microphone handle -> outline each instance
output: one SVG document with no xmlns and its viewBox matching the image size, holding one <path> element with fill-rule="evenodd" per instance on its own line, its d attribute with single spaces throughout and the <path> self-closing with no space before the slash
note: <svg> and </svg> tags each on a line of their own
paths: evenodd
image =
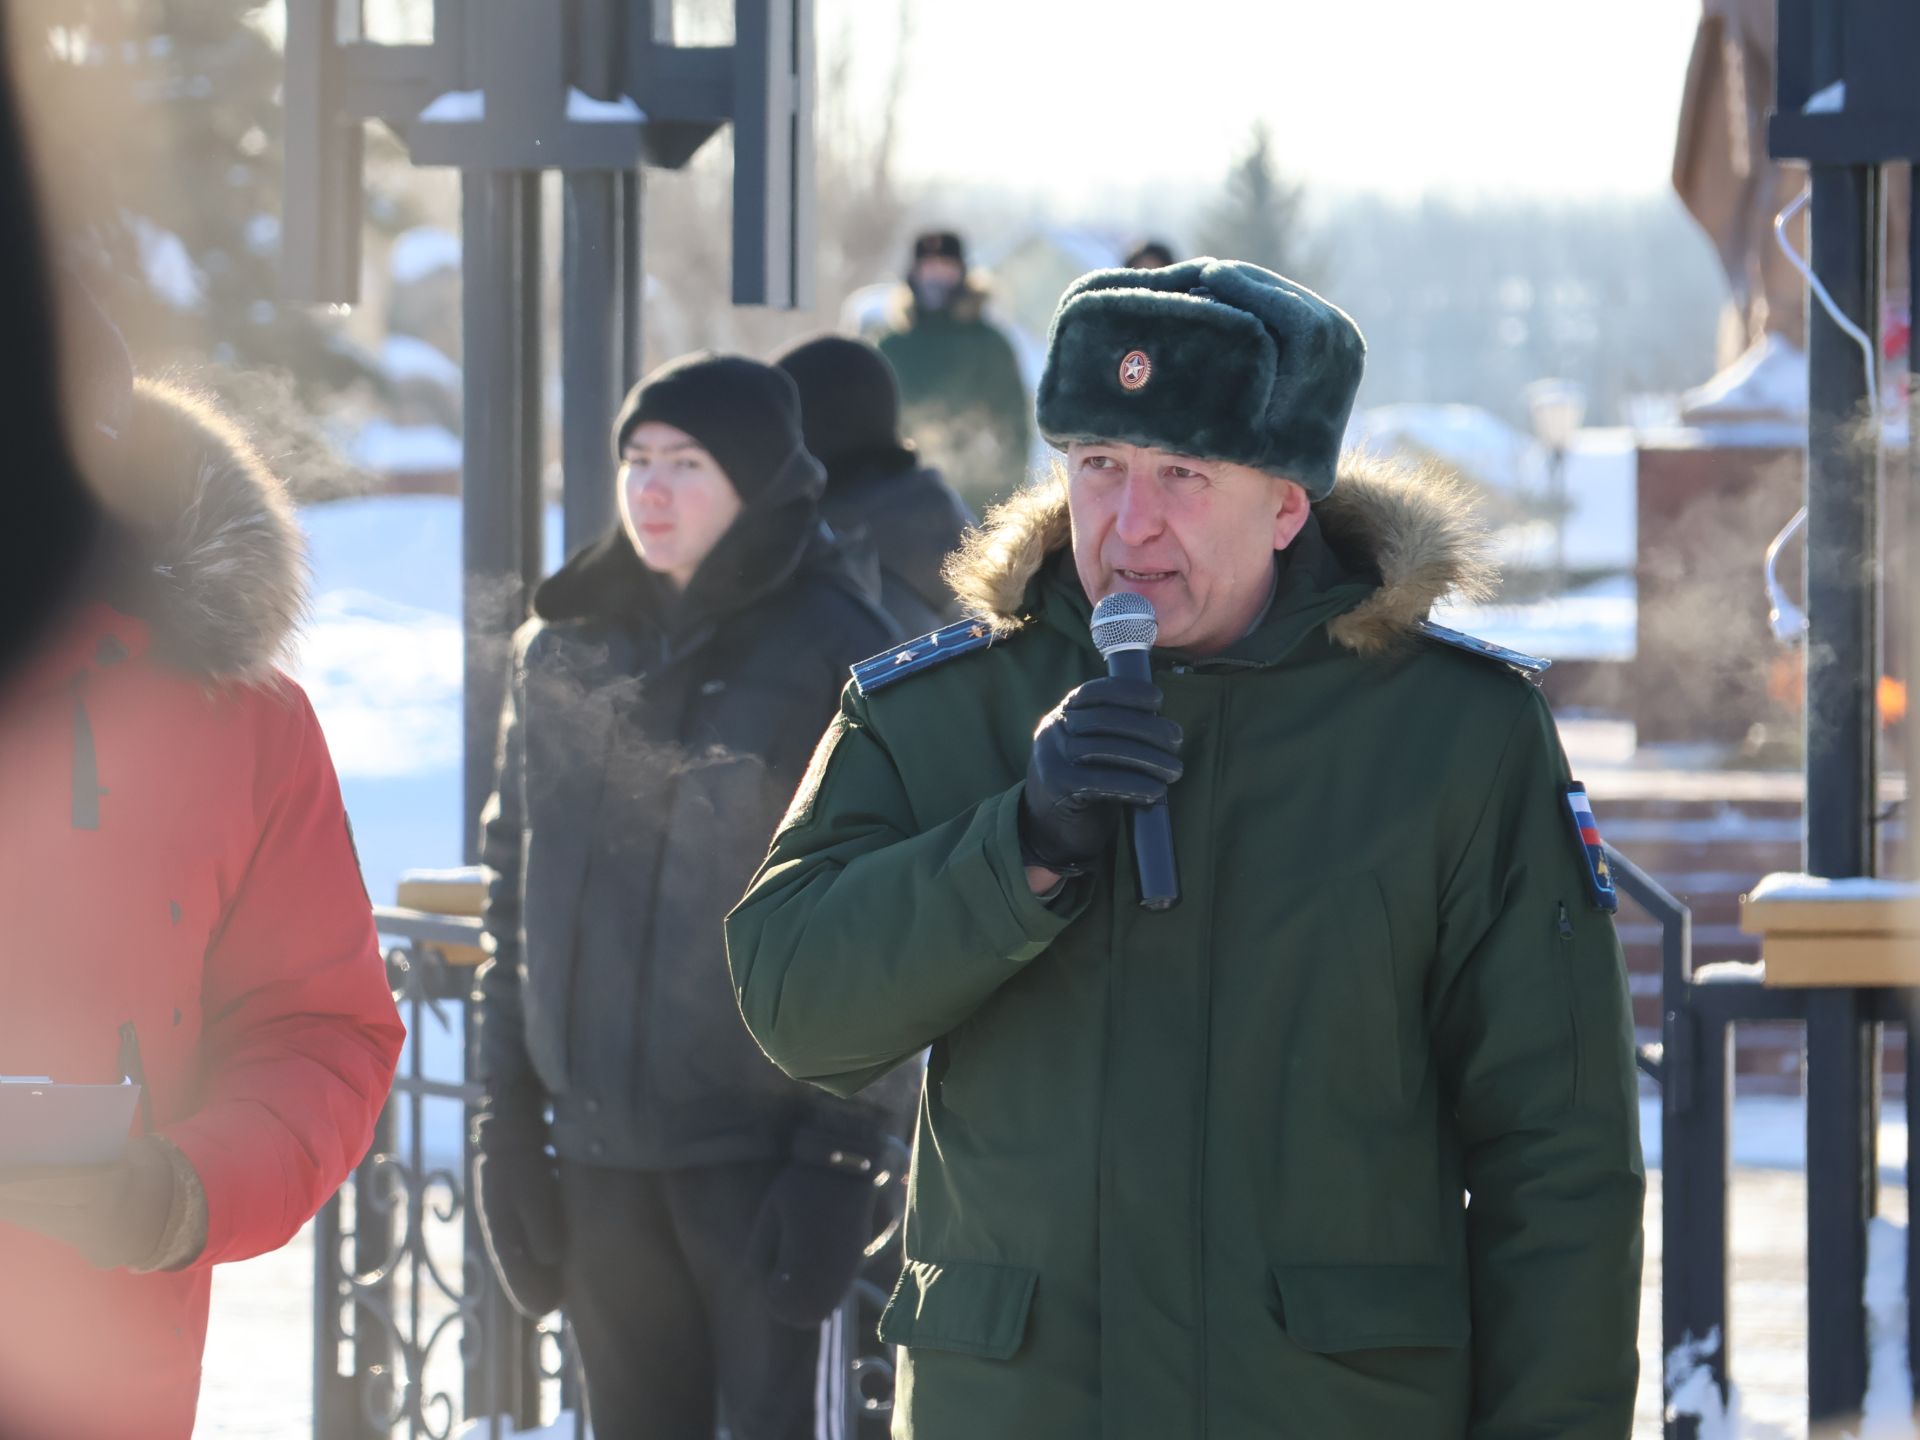
<svg viewBox="0 0 1920 1440">
<path fill-rule="evenodd" d="M 1141 907 L 1151 911 L 1165 911 L 1178 901 L 1179 893 L 1169 807 L 1165 800 L 1149 806 L 1133 806 L 1131 821 Z M 1149 653 L 1142 648 L 1112 651 L 1107 657 L 1110 676 L 1152 681 Z"/>
</svg>

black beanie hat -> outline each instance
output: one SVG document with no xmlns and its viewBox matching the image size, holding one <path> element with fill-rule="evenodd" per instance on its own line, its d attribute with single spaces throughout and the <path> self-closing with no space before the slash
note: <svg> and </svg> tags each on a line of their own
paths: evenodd
<svg viewBox="0 0 1920 1440">
<path fill-rule="evenodd" d="M 620 461 L 627 434 L 642 422 L 657 421 L 685 431 L 713 456 L 745 505 L 750 505 L 771 485 L 789 460 L 803 448 L 800 403 L 793 381 L 781 370 L 743 356 L 697 353 L 669 362 L 640 382 L 624 400 L 612 431 L 614 457 Z"/>
<path fill-rule="evenodd" d="M 965 265 L 965 253 L 962 238 L 954 231 L 929 231 L 918 235 L 914 242 L 912 258 L 915 262 L 929 258 L 947 258 Z"/>
<path fill-rule="evenodd" d="M 911 458 L 912 452 L 899 437 L 900 398 L 897 377 L 879 349 L 861 340 L 827 334 L 801 343 L 781 354 L 774 363 L 794 381 L 799 394 L 805 447 L 830 468 L 849 461 L 888 457 Z"/>
</svg>

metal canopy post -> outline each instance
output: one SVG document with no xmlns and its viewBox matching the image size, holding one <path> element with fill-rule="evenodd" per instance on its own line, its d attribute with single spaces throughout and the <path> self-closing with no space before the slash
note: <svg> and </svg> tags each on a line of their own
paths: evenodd
<svg viewBox="0 0 1920 1440">
<path fill-rule="evenodd" d="M 478 860 L 478 815 L 492 788 L 496 741 L 506 682 L 506 640 L 523 614 L 525 577 L 523 539 L 524 388 L 520 362 L 525 333 L 518 303 L 523 283 L 523 179 L 512 173 L 469 172 L 462 176 L 463 236 L 463 374 L 465 423 L 462 498 L 463 573 L 466 650 L 463 688 L 465 719 L 463 846 L 469 864 Z"/>
<path fill-rule="evenodd" d="M 1878 436 L 1862 350 L 1815 304 L 1809 317 L 1810 406 L 1805 864 L 1811 874 L 1841 878 L 1875 874 L 1874 811 L 1878 775 L 1873 682 L 1878 673 Z M 1862 992 L 1835 988 L 1808 996 L 1806 1106 L 1808 1142 L 1809 1418 L 1814 1425 L 1858 1414 L 1867 1385 L 1864 1297 L 1867 1225 L 1875 1209 L 1879 1028 L 1867 1022 Z M 1880 217 L 1878 167 L 1816 165 L 1813 170 L 1812 241 L 1814 268 L 1839 307 L 1871 336 L 1878 330 Z"/>
<path fill-rule="evenodd" d="M 563 519 L 565 551 L 572 554 L 610 529 L 615 516 L 613 467 L 607 433 L 620 396 L 622 292 L 629 278 L 623 275 L 618 177 L 585 171 L 565 178 L 565 226 L 566 276 L 563 296 L 562 357 L 564 502 Z"/>
</svg>

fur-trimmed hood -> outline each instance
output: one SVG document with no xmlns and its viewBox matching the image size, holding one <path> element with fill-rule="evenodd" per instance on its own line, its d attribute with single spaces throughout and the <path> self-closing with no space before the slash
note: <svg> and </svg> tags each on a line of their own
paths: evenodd
<svg viewBox="0 0 1920 1440">
<path fill-rule="evenodd" d="M 1342 458 L 1334 491 L 1312 507 L 1325 541 L 1348 567 L 1378 575 L 1375 592 L 1328 624 L 1331 639 L 1357 654 L 1384 654 L 1411 639 L 1416 624 L 1443 598 L 1482 599 L 1492 592 L 1494 576 L 1485 536 L 1465 485 L 1436 465 L 1414 465 L 1351 451 Z M 1028 587 L 1048 556 L 1069 544 L 1070 529 L 1065 482 L 1057 476 L 1020 492 L 995 509 L 946 564 L 945 576 L 968 614 L 1008 634 L 1022 624 Z"/>
<path fill-rule="evenodd" d="M 107 517 L 92 589 L 116 609 L 145 623 L 156 658 L 212 683 L 247 683 L 265 680 L 284 657 L 308 604 L 308 575 L 303 538 L 284 486 L 251 441 L 205 397 L 167 382 L 137 381 L 128 420 L 115 442 L 88 448 L 86 473 Z"/>
</svg>

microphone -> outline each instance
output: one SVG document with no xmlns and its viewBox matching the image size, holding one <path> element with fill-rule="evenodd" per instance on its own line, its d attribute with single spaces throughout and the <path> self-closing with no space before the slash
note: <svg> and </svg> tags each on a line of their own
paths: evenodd
<svg viewBox="0 0 1920 1440">
<path fill-rule="evenodd" d="M 1151 681 L 1149 652 L 1157 637 L 1157 622 L 1150 600 L 1130 592 L 1115 592 L 1097 602 L 1090 626 L 1094 644 L 1107 662 L 1110 676 Z M 1151 911 L 1165 911 L 1178 901 L 1179 893 L 1168 803 L 1164 799 L 1152 805 L 1132 807 L 1132 833 L 1142 907 Z"/>
</svg>

